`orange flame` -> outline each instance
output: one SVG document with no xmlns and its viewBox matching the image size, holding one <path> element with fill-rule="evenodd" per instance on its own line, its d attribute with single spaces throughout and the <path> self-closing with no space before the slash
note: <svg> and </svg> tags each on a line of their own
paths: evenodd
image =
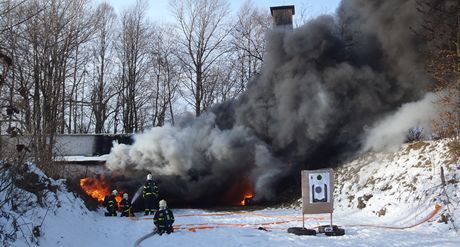
<svg viewBox="0 0 460 247">
<path fill-rule="evenodd" d="M 240 203 L 241 207 L 242 206 L 248 205 L 247 204 L 254 196 L 252 192 L 247 192 L 246 194 L 245 192 L 243 199 Z"/>
<path fill-rule="evenodd" d="M 246 206 L 254 196 L 254 191 L 253 186 L 249 179 L 247 178 L 246 178 L 242 180 L 239 185 L 240 194 L 240 198 L 242 198 L 242 200 L 238 203 L 242 206 Z"/>
<path fill-rule="evenodd" d="M 87 178 L 80 179 L 80 186 L 85 192 L 87 194 L 101 203 L 103 202 L 106 196 L 111 194 L 111 190 L 109 185 L 105 179 L 103 178 L 98 179 L 89 177 Z M 122 199 L 121 194 L 122 193 L 118 193 L 115 199 L 119 205 Z"/>
</svg>

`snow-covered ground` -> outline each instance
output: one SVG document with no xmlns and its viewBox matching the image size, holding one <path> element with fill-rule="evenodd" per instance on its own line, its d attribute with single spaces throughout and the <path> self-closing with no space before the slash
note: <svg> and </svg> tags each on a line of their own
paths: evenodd
<svg viewBox="0 0 460 247">
<path fill-rule="evenodd" d="M 270 208 L 253 211 L 243 207 L 241 211 L 211 211 L 192 209 L 173 209 L 176 219 L 176 233 L 160 236 L 155 235 L 140 242 L 140 246 L 293 246 L 460 246 L 460 234 L 453 229 L 459 224 L 455 220 L 460 217 L 458 180 L 460 173 L 458 161 L 452 159 L 446 141 L 413 143 L 406 145 L 396 152 L 388 153 L 368 154 L 350 162 L 335 170 L 336 179 L 334 223 L 344 228 L 347 235 L 338 237 L 328 237 L 322 234 L 315 236 L 298 236 L 287 233 L 287 227 L 302 226 L 301 210 L 298 204 L 288 208 Z M 30 236 L 33 226 L 41 225 L 40 235 L 37 239 L 40 246 L 53 247 L 57 246 L 74 247 L 98 247 L 102 246 L 121 247 L 134 246 L 135 242 L 153 230 L 153 222 L 151 217 L 139 216 L 135 218 L 103 217 L 103 209 L 89 211 L 84 205 L 83 201 L 67 190 L 63 180 L 51 182 L 61 189 L 44 197 L 46 201 L 57 200 L 58 203 L 49 210 L 36 206 L 19 218 L 24 226 L 11 246 L 33 246 Z M 305 224 L 309 229 L 329 223 L 329 215 L 305 215 Z M 441 186 L 440 167 L 445 169 L 446 186 Z M 0 219 L 0 224 L 12 224 L 3 215 Z M 442 208 L 430 218 L 437 204 Z M 417 226 L 428 217 L 427 221 Z"/>
<path fill-rule="evenodd" d="M 286 229 L 291 226 L 301 226 L 301 218 L 298 210 L 290 209 L 269 209 L 249 212 L 245 211 L 235 212 L 209 212 L 201 210 L 183 209 L 174 211 L 176 218 L 176 227 L 179 228 L 174 234 L 161 236 L 155 235 L 141 242 L 139 246 L 258 246 L 381 246 L 460 246 L 460 238 L 453 232 L 444 232 L 422 225 L 412 229 L 398 230 L 352 226 L 356 224 L 369 223 L 384 226 L 383 222 L 377 223 L 361 215 L 348 214 L 344 211 L 335 216 L 335 222 L 345 228 L 347 235 L 339 237 L 327 237 L 323 235 L 311 236 L 298 236 L 287 233 Z M 105 246 L 118 247 L 134 246 L 135 241 L 149 233 L 153 228 L 151 217 L 141 217 L 133 219 L 117 217 L 104 217 L 102 211 L 96 212 L 89 212 L 74 203 L 72 205 L 65 203 L 56 215 L 48 216 L 43 227 L 47 231 L 40 241 L 41 246 L 93 247 Z M 311 218 L 306 217 L 306 227 L 312 227 L 329 223 L 328 215 L 317 215 Z M 258 226 L 264 226 L 268 231 L 258 230 Z M 416 220 L 413 214 L 410 219 Z"/>
</svg>

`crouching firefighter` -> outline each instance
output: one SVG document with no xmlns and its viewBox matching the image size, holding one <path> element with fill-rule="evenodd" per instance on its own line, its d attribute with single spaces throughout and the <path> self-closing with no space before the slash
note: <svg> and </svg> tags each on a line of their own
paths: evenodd
<svg viewBox="0 0 460 247">
<path fill-rule="evenodd" d="M 105 197 L 103 205 L 106 207 L 107 211 L 105 214 L 105 216 L 117 216 L 117 212 L 118 208 L 117 202 L 115 198 L 118 193 L 118 191 L 117 190 L 113 190 L 111 195 Z"/>
<path fill-rule="evenodd" d="M 129 194 L 125 193 L 123 194 L 123 198 L 120 203 L 120 207 L 121 213 L 120 217 L 129 217 L 133 216 L 131 210 L 132 210 L 132 206 L 130 200 L 129 202 L 128 198 L 129 200 L 128 195 Z"/>
<path fill-rule="evenodd" d="M 151 214 L 153 215 L 157 209 L 159 193 L 159 189 L 157 183 L 152 179 L 152 175 L 148 173 L 147 178 L 147 180 L 143 188 L 143 197 L 145 205 L 145 215 Z"/>
<path fill-rule="evenodd" d="M 174 222 L 175 221 L 174 216 L 171 210 L 167 208 L 167 204 L 165 200 L 161 200 L 159 203 L 159 210 L 155 213 L 154 218 L 154 223 L 156 227 L 156 228 L 155 232 L 160 235 L 161 235 L 166 232 L 168 234 L 169 234 L 174 231 L 172 226 Z"/>
</svg>

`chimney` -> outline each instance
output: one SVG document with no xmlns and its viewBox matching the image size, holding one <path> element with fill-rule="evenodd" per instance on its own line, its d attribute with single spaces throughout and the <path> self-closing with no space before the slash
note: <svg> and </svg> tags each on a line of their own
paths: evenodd
<svg viewBox="0 0 460 247">
<path fill-rule="evenodd" d="M 272 18 L 273 16 L 273 26 L 276 27 L 280 27 L 284 28 L 293 29 L 293 15 L 295 14 L 295 10 L 294 5 L 287 5 L 283 6 L 278 6 L 270 7 Z"/>
</svg>

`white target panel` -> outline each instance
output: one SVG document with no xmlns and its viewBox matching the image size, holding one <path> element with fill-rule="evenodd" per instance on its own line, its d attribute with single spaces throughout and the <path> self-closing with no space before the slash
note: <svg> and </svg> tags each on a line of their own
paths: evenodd
<svg viewBox="0 0 460 247">
<path fill-rule="evenodd" d="M 333 212 L 333 200 L 334 182 L 333 169 L 322 169 L 320 170 L 306 170 L 302 171 L 301 175 L 302 189 L 302 202 L 303 210 L 304 214 L 331 213 Z"/>
<path fill-rule="evenodd" d="M 326 202 L 330 202 L 330 193 L 331 195 L 330 186 L 330 177 L 329 179 L 330 174 L 326 172 L 322 172 L 324 173 L 310 173 L 309 176 L 309 183 L 310 191 L 309 195 L 310 203 Z"/>
</svg>

